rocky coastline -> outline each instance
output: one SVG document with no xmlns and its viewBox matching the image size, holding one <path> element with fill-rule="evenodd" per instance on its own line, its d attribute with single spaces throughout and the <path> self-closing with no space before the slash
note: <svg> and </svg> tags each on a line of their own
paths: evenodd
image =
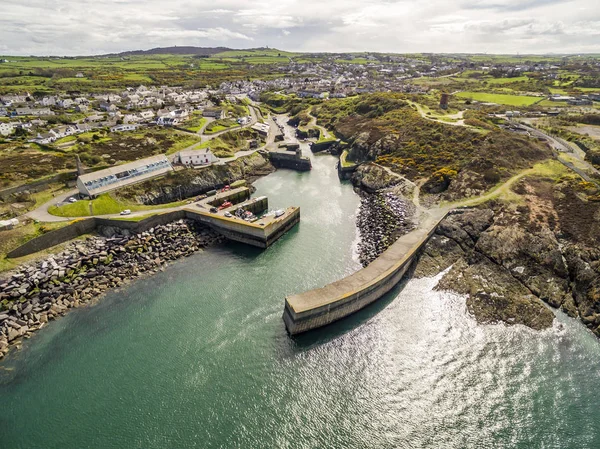
<svg viewBox="0 0 600 449">
<path fill-rule="evenodd" d="M 376 193 L 361 192 L 361 201 L 357 218 L 357 223 L 360 239 L 358 247 L 359 260 L 364 268 L 374 260 L 401 236 L 405 234 L 414 228 L 413 217 L 415 206 L 400 195 L 389 190 Z"/>
<path fill-rule="evenodd" d="M 157 272 L 167 263 L 191 255 L 199 250 L 222 242 L 225 238 L 214 231 L 191 220 L 180 220 L 133 235 L 129 231 L 111 227 L 99 228 L 99 236 L 82 241 L 73 242 L 62 252 L 32 264 L 22 266 L 17 270 L 0 277 L 0 359 L 6 355 L 12 346 L 18 346 L 23 338 L 28 338 L 36 331 L 44 327 L 48 321 L 56 319 L 69 311 L 97 299 L 107 290 L 119 287 L 139 277 Z"/>
<path fill-rule="evenodd" d="M 513 190 L 530 194 L 529 204 L 515 207 L 510 204 L 494 202 L 472 209 L 458 210 L 443 221 L 425 247 L 415 267 L 415 277 L 434 275 L 448 269 L 436 288 L 453 291 L 467 295 L 467 310 L 481 323 L 522 324 L 534 329 L 544 329 L 553 324 L 555 308 L 577 319 L 600 338 L 600 252 L 597 248 L 598 224 L 595 218 L 600 210 L 600 205 L 584 201 L 569 183 L 554 184 L 549 180 L 529 179 L 522 182 Z"/>
</svg>

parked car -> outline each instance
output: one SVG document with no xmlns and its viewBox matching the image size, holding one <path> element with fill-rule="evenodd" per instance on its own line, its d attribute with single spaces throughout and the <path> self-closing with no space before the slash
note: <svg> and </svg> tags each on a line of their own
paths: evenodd
<svg viewBox="0 0 600 449">
<path fill-rule="evenodd" d="M 68 202 L 73 203 L 77 202 L 78 200 L 78 199 L 74 197 L 70 197 L 69 199 L 68 197 Z"/>
<path fill-rule="evenodd" d="M 225 212 L 224 215 L 225 217 L 232 218 L 233 216 L 231 213 L 227 212 Z"/>
<path fill-rule="evenodd" d="M 121 210 L 120 215 L 129 215 L 131 214 L 131 210 L 127 209 L 126 209 L 122 211 Z"/>
<path fill-rule="evenodd" d="M 218 211 L 219 210 L 215 207 L 211 207 L 210 210 L 211 213 L 217 213 Z"/>
</svg>

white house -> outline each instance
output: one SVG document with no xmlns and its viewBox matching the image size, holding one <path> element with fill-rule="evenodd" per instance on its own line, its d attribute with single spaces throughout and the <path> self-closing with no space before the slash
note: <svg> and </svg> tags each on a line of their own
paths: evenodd
<svg viewBox="0 0 600 449">
<path fill-rule="evenodd" d="M 32 140 L 34 141 L 41 144 L 48 144 L 53 142 L 57 139 L 55 135 L 51 133 L 41 133 L 43 134 L 38 134 L 35 139 Z"/>
<path fill-rule="evenodd" d="M 123 121 L 125 123 L 136 123 L 140 121 L 141 120 L 139 116 L 135 114 L 126 114 L 125 116 L 124 114 Z"/>
<path fill-rule="evenodd" d="M 151 110 L 140 111 L 139 115 L 142 120 L 148 120 L 152 119 L 155 115 L 153 111 Z"/>
<path fill-rule="evenodd" d="M 133 131 L 137 129 L 139 125 L 133 124 L 120 124 L 122 125 L 117 125 L 110 128 L 111 133 L 112 132 L 116 132 Z"/>
<path fill-rule="evenodd" d="M 164 117 L 159 117 L 157 121 L 157 125 L 162 126 L 175 126 L 179 124 L 180 120 L 179 119 L 175 117 L 163 116 Z"/>
<path fill-rule="evenodd" d="M 42 106 L 46 106 L 47 107 L 56 105 L 56 98 L 52 96 L 48 97 L 44 97 L 40 102 Z"/>
<path fill-rule="evenodd" d="M 57 102 L 58 106 L 62 108 L 69 108 L 74 104 L 73 100 L 66 98 L 68 99 L 62 99 Z"/>
<path fill-rule="evenodd" d="M 266 123 L 260 123 L 258 122 L 251 126 L 251 128 L 259 133 L 260 135 L 267 136 L 269 132 L 270 128 L 270 126 Z"/>
<path fill-rule="evenodd" d="M 0 122 L 0 135 L 5 136 L 7 136 L 13 133 L 14 129 L 13 125 L 10 123 Z"/>
<path fill-rule="evenodd" d="M 183 165 L 188 166 L 196 166 L 207 165 L 218 161 L 218 158 L 215 157 L 209 148 L 199 150 L 186 150 L 178 152 L 178 162 Z"/>
</svg>

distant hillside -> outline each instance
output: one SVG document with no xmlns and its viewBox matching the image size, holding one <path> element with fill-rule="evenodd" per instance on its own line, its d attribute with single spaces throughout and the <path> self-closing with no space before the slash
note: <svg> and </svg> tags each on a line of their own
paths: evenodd
<svg viewBox="0 0 600 449">
<path fill-rule="evenodd" d="M 147 50 L 137 50 L 124 52 L 115 54 L 103 55 L 104 56 L 123 56 L 146 55 L 166 54 L 183 55 L 193 55 L 210 56 L 219 53 L 232 50 L 226 47 L 206 47 L 184 46 L 174 46 L 172 47 L 160 47 Z"/>
</svg>

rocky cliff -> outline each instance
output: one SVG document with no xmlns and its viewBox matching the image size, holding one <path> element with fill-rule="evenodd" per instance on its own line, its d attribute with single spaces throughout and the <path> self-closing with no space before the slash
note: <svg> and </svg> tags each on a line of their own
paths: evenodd
<svg viewBox="0 0 600 449">
<path fill-rule="evenodd" d="M 519 199 L 513 202 L 490 203 L 473 210 L 461 210 L 447 217 L 440 225 L 424 249 L 415 270 L 415 276 L 431 275 L 450 268 L 439 283 L 438 288 L 451 290 L 468 295 L 467 307 L 477 320 L 485 323 L 502 321 L 508 324 L 519 323 L 538 329 L 550 326 L 554 316 L 545 303 L 581 320 L 596 335 L 600 336 L 600 253 L 598 249 L 600 204 L 588 199 L 585 183 L 572 179 L 557 182 L 551 179 L 529 178 L 521 181 L 513 190 Z"/>
</svg>

